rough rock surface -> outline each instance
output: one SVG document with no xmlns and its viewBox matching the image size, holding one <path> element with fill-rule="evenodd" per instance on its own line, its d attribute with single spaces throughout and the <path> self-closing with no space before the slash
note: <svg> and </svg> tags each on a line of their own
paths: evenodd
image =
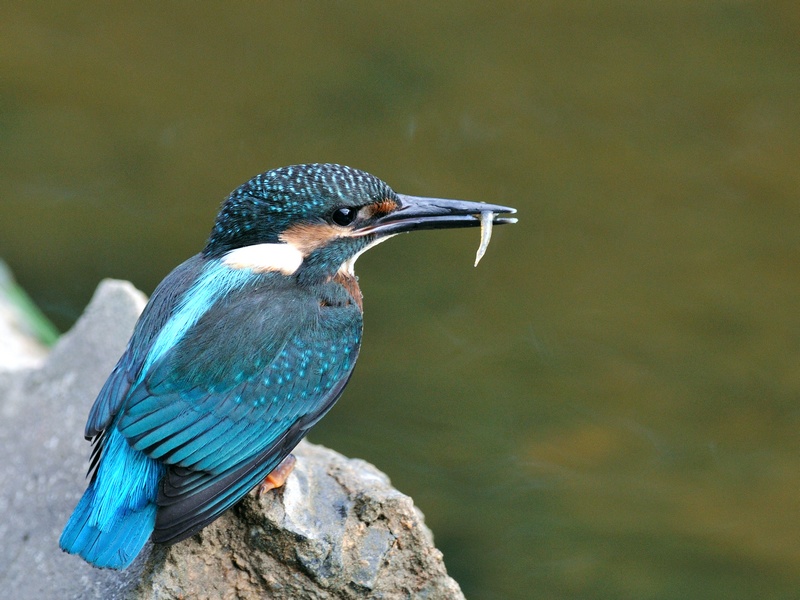
<svg viewBox="0 0 800 600">
<path fill-rule="evenodd" d="M 189 541 L 152 553 L 136 598 L 309 598 L 318 599 L 349 598 L 463 598 L 457 584 L 447 576 L 440 552 L 434 548 L 430 533 L 410 498 L 392 488 L 387 477 L 367 462 L 348 458 L 325 448 L 303 442 L 296 451 L 297 464 L 284 489 L 259 497 L 254 491 L 235 508 Z"/>
<path fill-rule="evenodd" d="M 58 547 L 60 532 L 84 489 L 89 447 L 82 434 L 89 408 L 122 351 L 145 301 L 145 297 L 126 282 L 104 282 L 98 289 L 88 308 L 73 329 L 62 337 L 40 367 L 10 370 L 0 367 L 0 521 L 0 587 L 7 597 L 23 600 L 38 598 L 81 599 L 87 598 L 110 599 L 124 598 L 125 591 L 137 578 L 136 568 L 122 574 L 95 569 L 75 557 L 62 553 Z"/>
<path fill-rule="evenodd" d="M 365 461 L 347 458 L 324 448 L 303 442 L 295 452 L 299 462 L 284 488 L 259 497 L 251 492 L 241 503 L 195 537 L 168 548 L 155 546 L 124 573 L 95 569 L 58 549 L 60 531 L 84 489 L 89 448 L 81 434 L 89 407 L 123 349 L 145 300 L 128 282 L 103 281 L 88 308 L 74 328 L 60 340 L 41 367 L 0 371 L 0 540 L 0 587 L 16 599 L 43 598 L 171 598 L 382 598 L 464 598 L 456 582 L 447 576 L 443 560 L 411 499 L 392 488 L 387 477 Z"/>
</svg>

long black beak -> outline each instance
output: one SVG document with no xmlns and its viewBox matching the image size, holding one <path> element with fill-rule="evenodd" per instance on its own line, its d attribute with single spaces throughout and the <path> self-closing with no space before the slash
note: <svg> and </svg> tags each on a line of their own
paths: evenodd
<svg viewBox="0 0 800 600">
<path fill-rule="evenodd" d="M 517 218 L 502 217 L 497 215 L 517 213 L 515 208 L 479 202 L 410 196 L 397 194 L 398 208 L 382 216 L 357 231 L 357 235 L 377 234 L 381 236 L 416 230 L 431 229 L 473 227 L 481 225 L 481 213 L 489 212 L 494 213 L 492 221 L 495 225 L 517 223 Z"/>
</svg>

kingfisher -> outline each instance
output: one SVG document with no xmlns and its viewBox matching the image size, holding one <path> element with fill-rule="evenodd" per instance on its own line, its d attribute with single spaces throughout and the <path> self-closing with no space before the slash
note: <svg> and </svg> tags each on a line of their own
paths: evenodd
<svg viewBox="0 0 800 600">
<path fill-rule="evenodd" d="M 415 230 L 469 227 L 514 223 L 513 208 L 493 204 L 401 195 L 371 173 L 333 164 L 303 164 L 263 172 L 233 191 L 222 205 L 205 248 L 173 270 L 155 289 L 136 325 L 125 350 L 95 400 L 86 422 L 85 437 L 92 442 L 88 486 L 61 535 L 59 547 L 100 568 L 124 569 L 130 565 L 148 541 L 170 545 L 196 534 L 258 485 L 262 492 L 283 484 L 293 465 L 292 449 L 338 400 L 353 371 L 362 339 L 362 295 L 353 269 L 357 258 L 368 249 L 396 234 Z"/>
</svg>

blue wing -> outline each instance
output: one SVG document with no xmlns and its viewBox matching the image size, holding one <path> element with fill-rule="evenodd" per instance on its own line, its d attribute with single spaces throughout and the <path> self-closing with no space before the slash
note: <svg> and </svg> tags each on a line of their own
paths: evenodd
<svg viewBox="0 0 800 600">
<path fill-rule="evenodd" d="M 85 430 L 86 439 L 95 438 L 107 429 L 122 406 L 132 384 L 138 377 L 145 358 L 156 336 L 175 309 L 177 302 L 197 276 L 206 261 L 198 254 L 176 267 L 155 289 L 137 324 L 125 351 L 102 388 L 90 411 Z M 95 445 L 96 450 L 102 445 Z"/>
<path fill-rule="evenodd" d="M 352 371 L 358 353 L 362 325 L 361 312 L 345 289 L 334 282 L 313 290 L 299 287 L 294 280 L 269 274 L 214 303 L 130 388 L 117 426 L 134 448 L 169 466 L 159 492 L 159 509 L 153 541 L 170 543 L 186 538 L 213 520 L 267 476 L 339 397 Z"/>
</svg>

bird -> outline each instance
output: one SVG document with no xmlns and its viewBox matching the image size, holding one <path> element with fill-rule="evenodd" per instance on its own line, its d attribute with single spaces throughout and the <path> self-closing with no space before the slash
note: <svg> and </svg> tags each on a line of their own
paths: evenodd
<svg viewBox="0 0 800 600">
<path fill-rule="evenodd" d="M 60 547 L 99 568 L 124 569 L 131 565 L 147 543 L 174 544 L 195 534 L 260 484 L 262 491 L 282 484 L 293 466 L 291 451 L 336 402 L 352 374 L 362 341 L 363 299 L 353 266 L 362 253 L 396 234 L 417 230 L 485 226 L 487 213 L 491 224 L 513 224 L 515 209 L 494 204 L 396 194 L 384 181 L 364 171 L 336 164 L 302 164 L 274 169 L 256 176 L 233 191 L 222 204 L 204 249 L 175 268 L 155 289 L 136 324 L 130 340 L 90 409 L 83 436 L 92 442 L 88 485 L 60 536 Z"/>
</svg>

